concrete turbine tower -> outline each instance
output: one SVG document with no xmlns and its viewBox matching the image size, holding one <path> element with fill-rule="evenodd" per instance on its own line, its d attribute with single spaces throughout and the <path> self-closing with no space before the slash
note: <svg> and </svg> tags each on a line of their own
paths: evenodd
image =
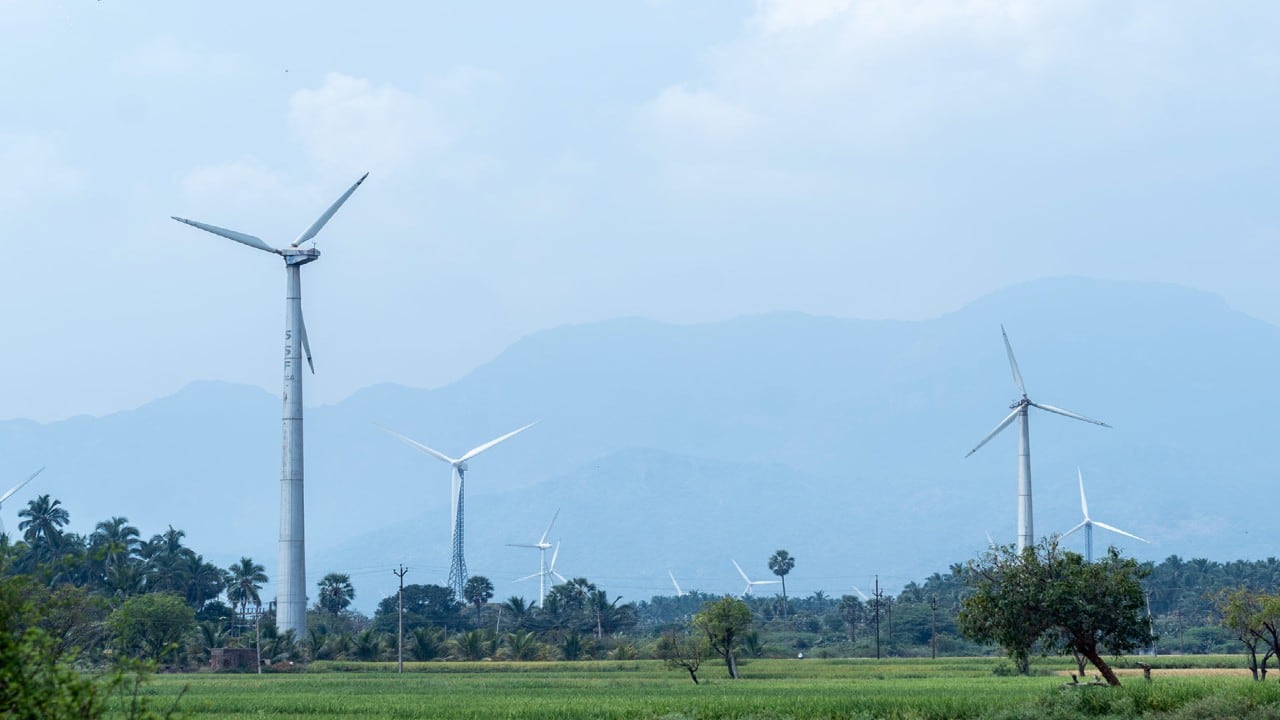
<svg viewBox="0 0 1280 720">
<path fill-rule="evenodd" d="M 452 555 L 448 586 L 454 589 L 457 598 L 462 598 L 467 576 L 464 554 L 464 502 L 465 476 L 468 469 L 468 461 L 487 450 L 535 425 L 536 421 L 474 448 L 457 458 L 451 458 L 436 450 L 392 430 L 379 426 L 384 431 L 418 450 L 452 466 L 451 527 Z"/>
<path fill-rule="evenodd" d="M 298 638 L 304 637 L 306 630 L 306 606 L 305 558 L 302 376 L 298 360 L 303 354 L 313 374 L 314 368 L 301 306 L 300 268 L 318 259 L 321 253 L 313 247 L 301 248 L 300 244 L 313 239 L 367 177 L 367 172 L 333 203 L 318 219 L 287 247 L 278 250 L 258 237 L 178 217 L 173 219 L 197 228 L 282 257 L 285 263 L 287 279 L 285 309 L 281 482 L 280 487 L 281 506 L 279 538 L 277 589 L 277 625 L 281 633 L 292 629 Z"/>
<path fill-rule="evenodd" d="M 1019 552 L 1035 543 L 1033 521 L 1028 411 L 1032 407 L 1105 427 L 1112 427 L 1105 423 L 1057 407 L 1030 401 L 1005 330 L 1001 325 L 1002 334 L 1014 380 L 1021 394 L 1021 398 L 1010 405 L 1012 412 L 1005 418 L 964 457 L 969 457 L 1016 419 L 1020 419 L 1020 432 L 1018 450 L 1018 531 L 1017 548 Z"/>
</svg>

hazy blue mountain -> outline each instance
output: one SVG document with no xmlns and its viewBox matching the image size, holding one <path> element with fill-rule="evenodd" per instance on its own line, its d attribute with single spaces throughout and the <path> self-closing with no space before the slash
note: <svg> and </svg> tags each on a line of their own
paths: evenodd
<svg viewBox="0 0 1280 720">
<path fill-rule="evenodd" d="M 1016 434 L 1010 430 L 967 460 L 963 455 L 1005 416 L 1017 395 L 1000 338 L 1000 323 L 1008 328 L 1031 398 L 1108 421 L 1110 430 L 1035 411 L 1031 422 L 1037 535 L 1063 531 L 1080 520 L 1075 467 L 1083 467 L 1093 517 L 1152 539 L 1154 546 L 1124 545 L 1140 557 L 1258 558 L 1274 554 L 1255 504 L 1267 496 L 1277 460 L 1273 406 L 1280 389 L 1270 367 L 1280 355 L 1280 329 L 1233 311 L 1218 297 L 1174 286 L 1069 278 L 1032 282 L 989 295 L 950 315 L 923 322 L 865 321 L 779 313 L 683 327 L 634 318 L 557 328 L 529 336 L 454 384 L 429 390 L 386 385 L 372 386 L 335 405 L 310 408 L 307 417 L 308 575 L 352 571 L 365 608 L 393 584 L 390 569 L 404 561 L 414 582 L 442 582 L 448 568 L 448 467 L 375 429 L 378 422 L 454 455 L 534 419 L 541 424 L 471 463 L 466 500 L 469 569 L 497 580 L 499 594 L 537 595 L 536 583 L 509 583 L 537 569 L 536 553 L 502 545 L 535 540 L 557 507 L 563 508 L 553 536 L 563 540 L 559 568 L 565 575 L 585 575 L 632 599 L 668 589 L 668 568 L 688 587 L 716 592 L 740 589 L 730 557 L 764 578 L 764 558 L 783 547 L 800 558 L 787 589 L 842 593 L 878 574 L 892 587 L 967 558 L 985 546 L 985 533 L 1012 542 L 1015 522 Z M 112 514 L 125 514 L 148 535 L 171 523 L 187 531 L 191 545 L 224 564 L 245 553 L 274 568 L 278 510 L 279 400 L 260 390 L 217 383 L 198 383 L 136 410 L 42 425 L 24 421 L 0 422 L 0 467 L 15 480 L 42 464 L 50 470 L 2 509 L 7 529 L 16 530 L 16 511 L 37 492 L 51 492 L 68 507 L 78 531 Z"/>
</svg>

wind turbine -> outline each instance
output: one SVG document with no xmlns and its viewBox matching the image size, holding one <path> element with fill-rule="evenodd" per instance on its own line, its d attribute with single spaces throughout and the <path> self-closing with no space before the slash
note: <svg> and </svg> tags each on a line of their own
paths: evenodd
<svg viewBox="0 0 1280 720">
<path fill-rule="evenodd" d="M 1078 476 L 1084 520 L 1063 534 L 1063 539 L 1081 528 L 1085 528 L 1086 546 L 1086 560 L 1092 563 L 1092 550 L 1093 528 L 1095 526 L 1150 544 L 1150 541 L 1146 540 L 1131 533 L 1093 519 L 1089 516 L 1083 483 L 1082 472 L 1078 467 Z"/>
<path fill-rule="evenodd" d="M 776 580 L 754 581 L 750 579 L 736 561 L 731 559 L 731 561 L 743 579 L 746 583 L 743 592 L 741 593 L 742 597 L 753 594 L 754 587 L 758 585 L 780 584 L 781 580 Z"/>
<path fill-rule="evenodd" d="M 293 630 L 298 638 L 306 637 L 306 593 L 304 508 L 303 417 L 302 376 L 298 363 L 299 356 L 304 355 L 313 374 L 314 368 L 301 306 L 300 270 L 302 266 L 318 259 L 321 253 L 314 247 L 302 248 L 301 244 L 313 239 L 367 177 L 366 172 L 295 240 L 282 249 L 277 249 L 255 236 L 178 217 L 173 219 L 197 228 L 282 257 L 286 265 L 287 285 L 286 290 L 283 377 L 283 432 L 280 495 L 279 566 L 277 609 L 277 624 L 281 632 Z"/>
<path fill-rule="evenodd" d="M 684 593 L 675 578 L 672 572 L 669 569 L 668 573 L 671 580 L 675 589 L 677 597 L 683 597 Z"/>
<path fill-rule="evenodd" d="M 557 578 L 562 584 L 569 581 L 556 571 L 555 567 L 561 542 L 557 541 L 550 564 L 542 567 L 538 573 L 519 578 L 515 582 L 519 582 L 531 579 L 538 576 L 540 580 L 540 592 L 541 592 L 547 578 Z M 540 605 L 545 602 L 545 594 L 540 595 Z"/>
<path fill-rule="evenodd" d="M 42 467 L 21 482 L 11 488 L 2 495 L 0 495 L 0 507 L 2 507 L 4 501 L 10 497 L 40 474 L 46 468 Z M 0 533 L 3 533 L 3 528 L 2 521 L 0 521 Z"/>
<path fill-rule="evenodd" d="M 451 524 L 452 558 L 448 581 L 448 586 L 453 588 L 457 597 L 463 597 L 463 592 L 467 577 L 464 555 L 464 487 L 465 475 L 468 468 L 467 461 L 487 450 L 535 425 L 536 421 L 474 448 L 455 459 L 390 429 L 382 427 L 384 431 L 411 446 L 452 466 Z"/>
<path fill-rule="evenodd" d="M 1046 404 L 1030 401 L 1003 324 L 1001 330 L 1014 380 L 1022 396 L 1010 405 L 1012 412 L 1007 416 L 964 457 L 968 458 L 1016 419 L 1020 420 L 1020 430 L 1018 450 L 1018 530 L 1017 549 L 1019 553 L 1034 542 L 1028 412 L 1030 406 L 1056 414 L 1110 428 L 1106 423 L 1072 412 Z"/>
<path fill-rule="evenodd" d="M 507 546 L 512 547 L 535 548 L 540 551 L 539 571 L 538 574 L 540 578 L 540 592 L 539 594 L 540 602 L 545 599 L 545 576 L 546 570 L 545 551 L 553 546 L 546 540 L 558 517 L 559 509 L 557 509 L 552 520 L 536 544 L 514 544 L 508 543 Z"/>
</svg>

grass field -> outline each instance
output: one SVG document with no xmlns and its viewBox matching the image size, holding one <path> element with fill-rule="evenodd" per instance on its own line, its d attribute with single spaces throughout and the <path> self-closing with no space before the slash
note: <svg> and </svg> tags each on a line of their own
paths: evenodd
<svg viewBox="0 0 1280 720">
<path fill-rule="evenodd" d="M 682 671 L 667 671 L 658 662 L 505 663 L 499 662 L 406 664 L 406 673 L 398 676 L 388 664 L 317 665 L 307 672 L 255 675 L 202 674 L 157 676 L 146 690 L 154 707 L 167 707 L 186 686 L 179 708 L 188 717 L 202 719 L 225 718 L 524 718 L 554 720 L 584 718 L 743 719 L 892 718 L 896 719 L 1134 717 L 1173 718 L 1251 717 L 1280 720 L 1280 684 L 1255 684 L 1244 674 L 1208 669 L 1191 673 L 1157 670 L 1152 684 L 1127 676 L 1125 688 L 1063 688 L 1070 662 L 1040 659 L 1033 668 L 1043 674 L 1026 677 L 996 676 L 992 671 L 997 659 L 942 659 L 930 660 L 754 660 L 743 667 L 743 680 L 728 681 L 721 666 L 705 665 L 696 687 Z"/>
</svg>

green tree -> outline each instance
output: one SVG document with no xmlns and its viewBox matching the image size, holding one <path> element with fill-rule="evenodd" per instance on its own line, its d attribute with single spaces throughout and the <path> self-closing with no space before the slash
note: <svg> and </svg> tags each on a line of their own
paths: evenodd
<svg viewBox="0 0 1280 720">
<path fill-rule="evenodd" d="M 783 599 L 784 615 L 786 611 L 787 597 L 785 581 L 785 577 L 795 566 L 795 559 L 786 549 L 778 549 L 768 560 L 768 566 L 771 571 L 781 579 Z"/>
<path fill-rule="evenodd" d="M 69 523 L 69 513 L 61 504 L 61 500 L 51 499 L 50 494 L 44 494 L 28 502 L 28 506 L 18 512 L 19 517 L 26 518 L 19 523 L 19 530 L 23 532 L 23 538 L 29 547 L 36 562 L 48 562 L 54 558 L 63 541 L 63 534 L 61 528 Z"/>
<path fill-rule="evenodd" d="M 861 599 L 853 595 L 843 595 L 839 603 L 838 610 L 841 621 L 846 629 L 847 636 L 850 642 L 856 642 L 856 629 L 862 623 L 865 610 L 865 607 Z"/>
<path fill-rule="evenodd" d="M 481 607 L 495 596 L 493 583 L 486 577 L 477 575 L 469 578 L 464 586 L 464 600 L 476 608 L 477 620 L 479 619 Z"/>
<path fill-rule="evenodd" d="M 242 557 L 241 560 L 228 568 L 229 578 L 227 588 L 227 597 L 232 606 L 238 606 L 241 615 L 246 614 L 248 605 L 252 604 L 257 608 L 261 607 L 261 601 L 259 591 L 268 580 L 264 566 L 256 563 L 247 557 Z"/>
<path fill-rule="evenodd" d="M 993 548 L 977 560 L 970 562 L 970 580 L 973 593 L 963 600 L 958 620 L 961 631 L 975 641 L 999 643 L 1025 672 L 1032 647 L 1037 643 L 1046 651 L 1076 652 L 1088 659 L 1111 686 L 1121 684 L 1102 656 L 1103 651 L 1116 656 L 1136 649 L 1150 641 L 1151 630 L 1140 582 L 1147 571 L 1134 560 L 1122 558 L 1113 546 L 1101 561 L 1088 564 L 1081 555 L 1060 550 L 1055 538 L 1017 552 L 1010 546 Z"/>
<path fill-rule="evenodd" d="M 669 670 L 680 669 L 686 670 L 695 684 L 699 684 L 697 672 L 708 654 L 708 644 L 705 638 L 693 636 L 675 631 L 668 631 L 661 636 L 655 648 L 655 655 L 664 662 L 665 667 Z"/>
<path fill-rule="evenodd" d="M 26 577 L 0 579 L 0 714 L 8 718 L 86 718 L 99 717 L 103 709 L 103 699 L 100 690 L 91 680 L 72 668 L 69 657 L 58 652 L 55 642 L 39 627 L 39 609 L 31 600 L 36 589 Z"/>
<path fill-rule="evenodd" d="M 121 651 L 145 659 L 160 661 L 181 647 L 181 642 L 196 626 L 194 611 L 179 596 L 166 593 L 149 593 L 128 599 L 107 617 L 107 627 Z"/>
<path fill-rule="evenodd" d="M 739 679 L 735 653 L 741 634 L 751 627 L 752 614 L 748 605 L 740 599 L 728 597 L 705 604 L 700 612 L 696 614 L 693 620 L 694 627 L 704 634 L 711 649 L 724 659 L 731 679 Z"/>
<path fill-rule="evenodd" d="M 340 573 L 328 573 L 318 583 L 319 597 L 317 601 L 317 608 L 325 611 L 336 617 L 351 604 L 355 596 L 355 591 L 348 574 Z"/>
</svg>

